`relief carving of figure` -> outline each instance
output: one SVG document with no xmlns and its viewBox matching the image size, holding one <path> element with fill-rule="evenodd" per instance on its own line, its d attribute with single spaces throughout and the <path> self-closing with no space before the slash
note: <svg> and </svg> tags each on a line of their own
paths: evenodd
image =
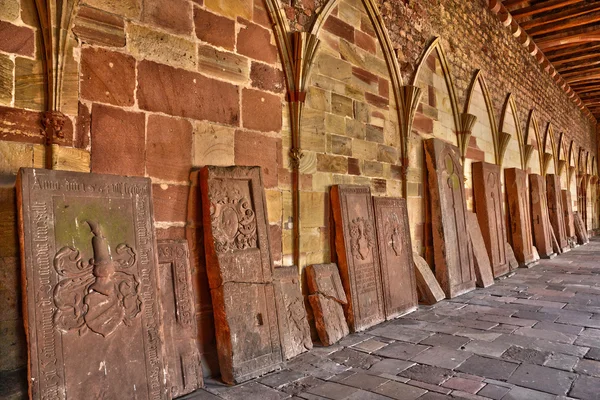
<svg viewBox="0 0 600 400">
<path fill-rule="evenodd" d="M 398 215 L 393 211 L 388 217 L 386 224 L 386 236 L 388 240 L 388 245 L 390 245 L 396 256 L 400 256 L 402 253 L 402 249 L 403 247 L 401 234 L 402 232 L 402 226 L 399 219 Z"/>
<path fill-rule="evenodd" d="M 374 245 L 373 227 L 371 223 L 361 217 L 351 220 L 350 228 L 351 246 L 351 250 L 353 257 L 359 260 L 366 260 L 369 256 Z"/>
<path fill-rule="evenodd" d="M 88 329 L 104 337 L 108 336 L 122 324 L 130 327 L 132 320 L 141 312 L 141 299 L 138 280 L 135 275 L 127 272 L 136 262 L 136 254 L 128 244 L 118 244 L 113 254 L 98 222 L 86 221 L 94 235 L 92 239 L 93 257 L 88 262 L 83 261 L 80 251 L 72 247 L 67 246 L 60 249 L 54 259 L 54 268 L 61 278 L 54 289 L 54 299 L 57 309 L 54 315 L 54 323 L 63 332 L 78 330 L 80 334 L 86 333 Z"/>
</svg>

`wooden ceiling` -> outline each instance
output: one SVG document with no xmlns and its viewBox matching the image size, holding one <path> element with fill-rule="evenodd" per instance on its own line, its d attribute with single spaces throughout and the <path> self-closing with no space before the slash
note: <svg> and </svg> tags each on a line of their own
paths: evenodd
<svg viewBox="0 0 600 400">
<path fill-rule="evenodd" d="M 517 24 L 531 39 L 562 78 L 580 98 L 587 109 L 592 113 L 596 120 L 600 122 L 600 0 L 502 0 L 502 4 L 513 20 L 511 25 Z"/>
</svg>

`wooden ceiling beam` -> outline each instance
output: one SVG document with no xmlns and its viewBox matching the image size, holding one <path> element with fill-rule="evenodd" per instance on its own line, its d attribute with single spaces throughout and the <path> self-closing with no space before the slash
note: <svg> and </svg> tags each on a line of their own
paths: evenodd
<svg viewBox="0 0 600 400">
<path fill-rule="evenodd" d="M 587 51 L 584 53 L 578 53 L 581 55 L 574 56 L 576 55 L 570 56 L 552 58 L 548 58 L 552 63 L 557 68 L 562 65 L 567 66 L 572 63 L 596 58 L 600 58 L 600 44 L 596 49 L 591 51 Z"/>
<path fill-rule="evenodd" d="M 600 30 L 596 26 L 595 29 L 596 30 L 583 32 L 579 31 L 570 35 L 561 37 L 550 38 L 542 40 L 536 40 L 536 43 L 542 51 L 560 46 L 581 43 L 593 42 L 600 41 Z"/>
<path fill-rule="evenodd" d="M 571 85 L 573 83 L 582 82 L 586 82 L 592 80 L 596 81 L 596 80 L 600 79 L 600 70 L 596 71 L 593 71 L 588 74 L 576 74 L 572 76 L 566 76 L 561 74 L 564 80 Z"/>
<path fill-rule="evenodd" d="M 557 22 L 545 25 L 539 29 L 531 29 L 526 32 L 535 39 L 541 37 L 548 34 L 567 30 L 571 28 L 582 26 L 594 23 L 600 21 L 600 11 L 594 12 L 589 12 L 582 16 L 578 18 L 570 17 L 567 21 L 561 22 Z M 600 6 L 599 5 L 598 10 L 600 10 Z"/>
<path fill-rule="evenodd" d="M 585 5 L 568 7 L 565 11 L 555 13 L 545 16 L 539 16 L 528 21 L 524 21 L 519 25 L 528 32 L 535 32 L 534 28 L 547 24 L 557 22 L 565 19 L 569 19 L 588 14 L 588 13 L 600 10 L 600 5 L 596 4 L 592 4 L 590 5 Z"/>
<path fill-rule="evenodd" d="M 504 0 L 503 3 L 503 4 L 507 9 L 511 9 L 522 5 L 531 3 L 531 0 Z"/>
<path fill-rule="evenodd" d="M 544 12 L 549 11 L 567 6 L 572 4 L 576 4 L 581 2 L 584 0 L 549 0 L 527 7 L 512 11 L 511 14 L 513 18 L 518 19 L 535 15 Z"/>
<path fill-rule="evenodd" d="M 574 63 L 573 65 L 569 65 L 561 67 L 562 68 L 557 68 L 558 72 L 562 74 L 582 70 L 581 72 L 584 72 L 592 67 L 596 67 L 596 66 L 600 65 L 600 59 L 596 59 L 598 60 L 594 60 L 583 63 L 579 62 Z"/>
<path fill-rule="evenodd" d="M 575 56 L 592 54 L 600 50 L 600 44 L 591 42 L 580 45 L 566 45 L 567 48 L 559 49 L 552 49 L 548 51 L 544 52 L 547 58 L 552 61 L 558 59 L 563 59 L 569 56 Z"/>
</svg>

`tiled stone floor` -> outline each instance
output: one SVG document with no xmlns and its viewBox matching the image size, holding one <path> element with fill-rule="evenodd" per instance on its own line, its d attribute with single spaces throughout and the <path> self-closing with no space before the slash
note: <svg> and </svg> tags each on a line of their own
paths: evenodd
<svg viewBox="0 0 600 400">
<path fill-rule="evenodd" d="M 401 318 L 384 323 L 364 332 L 350 335 L 332 347 L 319 347 L 284 364 L 282 370 L 241 385 L 231 387 L 208 381 L 206 390 L 191 394 L 187 399 L 269 400 L 274 399 L 353 399 L 376 400 L 382 399 L 425 400 L 458 398 L 463 399 L 543 400 L 548 399 L 600 399 L 600 238 L 551 260 L 543 260 L 532 269 L 519 269 L 513 276 L 499 280 L 490 288 L 477 290 L 454 299 L 441 302 L 434 306 L 421 306 L 418 311 Z"/>
</svg>

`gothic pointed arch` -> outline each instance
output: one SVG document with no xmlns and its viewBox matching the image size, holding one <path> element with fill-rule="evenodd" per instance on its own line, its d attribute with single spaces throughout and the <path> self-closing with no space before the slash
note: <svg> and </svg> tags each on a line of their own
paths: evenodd
<svg viewBox="0 0 600 400">
<path fill-rule="evenodd" d="M 543 140 L 540 133 L 540 129 L 535 109 L 531 109 L 528 115 L 526 137 L 526 142 L 531 145 L 531 154 L 528 159 L 526 148 L 526 167 L 529 167 L 533 173 L 542 174 L 543 168 Z"/>
<path fill-rule="evenodd" d="M 498 137 L 498 148 L 499 150 L 497 163 L 505 167 L 515 167 L 525 169 L 524 145 L 523 134 L 520 121 L 518 115 L 518 109 L 513 95 L 509 92 L 503 107 L 502 116 L 500 120 L 500 127 Z"/>
<path fill-rule="evenodd" d="M 544 174 L 550 173 L 553 174 L 557 173 L 557 155 L 556 157 L 557 150 L 556 141 L 553 127 L 552 123 L 549 122 L 546 129 L 544 137 L 544 164 L 543 166 Z"/>
<path fill-rule="evenodd" d="M 498 133 L 495 113 L 493 103 L 486 81 L 484 74 L 481 70 L 477 70 L 474 75 L 468 90 L 466 104 L 465 102 L 464 113 L 475 115 L 477 119 L 472 130 L 472 137 L 479 139 L 484 143 L 477 142 L 477 148 L 484 153 L 484 161 L 495 162 L 498 151 L 497 146 L 497 137 Z"/>
</svg>

